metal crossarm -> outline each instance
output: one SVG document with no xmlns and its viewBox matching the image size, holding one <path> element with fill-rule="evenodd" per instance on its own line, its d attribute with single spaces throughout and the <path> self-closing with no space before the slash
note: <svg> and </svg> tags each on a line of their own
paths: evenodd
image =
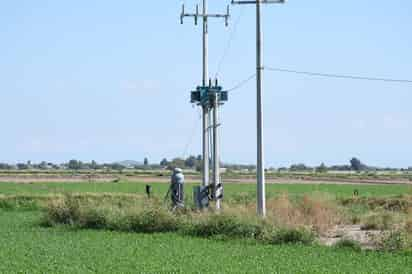
<svg viewBox="0 0 412 274">
<path fill-rule="evenodd" d="M 213 18 L 224 18 L 225 20 L 225 25 L 228 26 L 228 22 L 230 17 L 230 9 L 228 4 L 226 12 L 225 14 L 220 14 L 214 13 L 216 14 L 206 13 L 199 13 L 199 5 L 196 5 L 196 9 L 195 13 L 186 13 L 185 10 L 185 6 L 183 3 L 182 8 L 182 9 L 180 17 L 181 24 L 185 23 L 183 22 L 185 17 L 193 17 L 194 19 L 195 25 L 197 25 L 198 21 L 199 18 L 203 18 L 206 19 L 210 17 Z"/>
</svg>

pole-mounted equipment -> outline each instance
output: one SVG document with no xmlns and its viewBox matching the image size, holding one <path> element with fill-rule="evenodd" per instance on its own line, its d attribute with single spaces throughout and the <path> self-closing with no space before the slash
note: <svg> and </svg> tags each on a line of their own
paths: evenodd
<svg viewBox="0 0 412 274">
<path fill-rule="evenodd" d="M 183 4 L 180 16 L 181 25 L 186 17 L 193 17 L 196 26 L 199 18 L 203 18 L 203 64 L 202 85 L 198 86 L 191 94 L 191 102 L 197 104 L 202 107 L 203 112 L 202 131 L 202 154 L 203 158 L 202 173 L 202 186 L 194 192 L 200 195 L 208 194 L 216 201 L 216 208 L 220 209 L 220 201 L 223 195 L 223 189 L 220 177 L 220 160 L 219 137 L 219 127 L 220 125 L 218 121 L 219 107 L 224 101 L 224 96 L 227 101 L 227 92 L 225 93 L 222 88 L 217 85 L 212 86 L 211 81 L 208 76 L 208 18 L 223 18 L 227 27 L 230 16 L 229 5 L 225 14 L 210 14 L 207 10 L 207 0 L 203 0 L 203 6 L 202 13 L 199 13 L 199 6 L 196 5 L 195 13 L 187 13 Z M 209 179 L 210 168 L 209 165 L 209 140 L 211 140 L 212 152 L 213 173 L 212 184 L 210 184 Z M 195 201 L 204 201 L 206 197 L 195 197 Z M 212 196 L 208 193 L 207 189 L 212 189 Z M 210 124 L 209 115 L 212 115 L 212 125 Z M 210 128 L 212 131 L 212 138 L 210 138 Z M 204 206 L 208 206 L 203 203 L 198 203 Z M 208 79 L 211 84 L 208 85 Z"/>
</svg>

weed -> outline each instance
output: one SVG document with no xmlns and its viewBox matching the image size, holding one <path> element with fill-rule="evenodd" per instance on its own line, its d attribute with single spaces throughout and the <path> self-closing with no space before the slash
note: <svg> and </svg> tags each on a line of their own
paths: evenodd
<svg viewBox="0 0 412 274">
<path fill-rule="evenodd" d="M 406 234 L 402 231 L 396 230 L 395 231 L 391 231 L 386 235 L 379 241 L 378 242 L 378 248 L 379 250 L 388 251 L 395 251 L 404 250 L 410 247 L 410 243 L 408 238 Z"/>
<path fill-rule="evenodd" d="M 374 214 L 367 216 L 366 219 L 361 227 L 362 230 L 387 230 L 391 228 L 393 224 L 393 217 L 391 214 L 387 213 L 374 213 Z"/>
<path fill-rule="evenodd" d="M 361 247 L 359 243 L 353 240 L 347 239 L 341 239 L 336 243 L 334 244 L 334 248 L 339 249 L 349 249 L 355 251 L 361 251 Z"/>
<path fill-rule="evenodd" d="M 315 235 L 311 232 L 307 230 L 303 229 L 280 229 L 272 232 L 267 239 L 268 242 L 272 244 L 311 244 L 315 239 Z"/>
</svg>

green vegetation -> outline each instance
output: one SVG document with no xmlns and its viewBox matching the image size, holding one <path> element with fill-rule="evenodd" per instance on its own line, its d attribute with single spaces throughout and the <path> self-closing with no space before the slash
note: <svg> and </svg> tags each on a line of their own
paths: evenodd
<svg viewBox="0 0 412 274">
<path fill-rule="evenodd" d="M 45 228 L 38 225 L 40 212 L 4 212 L 0 210 L 0 261 L 0 273 L 130 273 L 134 272 L 155 273 L 289 273 L 409 273 L 412 266 L 412 253 L 354 252 L 349 249 L 332 249 L 318 246 L 253 244 L 246 241 L 236 240 L 217 241 L 209 239 L 193 238 L 172 233 L 143 234 L 88 230 L 74 230 L 63 227 L 53 228 Z"/>
<path fill-rule="evenodd" d="M 267 190 L 268 196 L 275 196 L 284 193 L 291 195 L 302 195 L 306 193 L 320 192 L 330 194 L 340 198 L 348 198 L 352 197 L 355 190 L 358 190 L 360 197 L 381 197 L 396 196 L 408 194 L 412 194 L 412 186 L 408 185 L 347 185 L 325 184 L 267 184 Z M 8 195 L 23 194 L 50 194 L 70 192 L 117 193 L 145 193 L 145 184 L 125 181 L 121 181 L 117 183 L 100 183 L 94 182 L 90 183 L 86 182 L 74 183 L 35 183 L 27 184 L 5 183 L 0 183 L 0 194 Z M 225 184 L 225 197 L 231 199 L 245 199 L 254 198 L 256 193 L 256 186 L 253 184 L 228 184 Z M 163 183 L 150 183 L 153 187 L 153 192 L 155 196 L 162 197 L 166 194 L 168 188 L 168 184 Z M 186 184 L 185 192 L 190 194 L 192 193 L 192 187 L 196 184 Z"/>
<path fill-rule="evenodd" d="M 293 220 L 297 223 L 286 223 L 280 214 L 278 218 L 268 218 L 264 221 L 256 217 L 255 210 L 251 211 L 246 208 L 225 205 L 225 211 L 220 213 L 208 212 L 199 212 L 188 209 L 173 213 L 168 210 L 158 201 L 134 196 L 135 202 L 127 201 L 129 197 L 120 198 L 116 195 L 108 199 L 103 198 L 100 200 L 92 199 L 87 195 L 71 195 L 67 194 L 51 200 L 46 209 L 42 224 L 48 226 L 68 225 L 73 228 L 88 229 L 103 229 L 117 231 L 145 233 L 168 232 L 176 232 L 182 235 L 188 235 L 200 237 L 212 237 L 224 239 L 230 239 L 234 238 L 254 240 L 264 243 L 280 244 L 291 243 L 300 243 L 309 244 L 313 242 L 315 238 L 312 232 L 304 226 L 306 220 Z M 297 217 L 302 219 L 302 213 Z M 309 217 L 314 215 L 308 212 Z M 296 212 L 298 207 L 293 207 Z"/>
<path fill-rule="evenodd" d="M 28 272 L 33 273 L 119 273 L 142 272 L 209 273 L 214 272 L 237 273 L 377 273 L 408 273 L 412 267 L 412 254 L 409 250 L 412 223 L 410 187 L 405 185 L 386 185 L 382 186 L 364 185 L 268 185 L 268 211 L 271 215 L 265 223 L 254 217 L 255 186 L 246 184 L 227 184 L 225 190 L 225 214 L 216 215 L 212 212 L 200 214 L 187 209 L 174 215 L 160 207 L 168 184 L 152 184 L 155 196 L 150 201 L 144 194 L 145 184 L 124 182 L 114 183 L 46 183 L 24 184 L 0 183 L 0 255 L 0 273 Z M 368 221 L 379 229 L 389 228 L 378 241 L 380 251 L 361 251 L 358 243 L 347 240 L 341 240 L 331 248 L 319 246 L 313 236 L 338 223 L 350 223 L 357 218 L 357 222 L 365 226 Z M 191 196 L 191 185 L 187 185 L 186 196 Z M 355 187 L 359 192 L 359 197 L 352 197 Z"/>
<path fill-rule="evenodd" d="M 335 248 L 340 249 L 347 249 L 360 252 L 362 250 L 361 247 L 359 243 L 353 240 L 345 239 L 341 239 L 343 240 L 339 240 L 334 246 Z"/>
</svg>

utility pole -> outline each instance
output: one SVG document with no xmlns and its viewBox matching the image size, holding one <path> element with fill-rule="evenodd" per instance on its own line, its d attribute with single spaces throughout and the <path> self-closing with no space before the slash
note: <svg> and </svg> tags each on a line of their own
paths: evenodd
<svg viewBox="0 0 412 274">
<path fill-rule="evenodd" d="M 203 112 L 202 131 L 203 135 L 202 136 L 202 141 L 203 145 L 202 146 L 203 162 L 202 175 L 203 173 L 202 180 L 202 186 L 207 187 L 209 184 L 209 131 L 210 126 L 209 119 L 209 109 L 207 105 L 203 105 L 202 108 Z M 202 85 L 205 86 L 207 85 L 208 77 L 208 17 L 206 16 L 207 12 L 207 0 L 203 0 L 203 70 Z"/>
<path fill-rule="evenodd" d="M 266 214 L 266 195 L 265 184 L 266 186 L 265 177 L 264 154 L 263 122 L 262 92 L 263 72 L 264 69 L 263 64 L 263 53 L 262 49 L 263 37 L 261 26 L 261 4 L 268 4 L 273 3 L 282 4 L 286 2 L 286 0 L 254 0 L 250 1 L 246 0 L 242 1 L 236 1 L 232 0 L 232 4 L 252 4 L 256 5 L 256 68 L 257 90 L 257 172 L 257 214 L 265 218 Z"/>
<path fill-rule="evenodd" d="M 223 194 L 223 190 L 222 185 L 220 181 L 220 159 L 219 126 L 220 128 L 219 119 L 219 108 L 220 100 L 218 92 L 214 92 L 213 97 L 213 155 L 213 179 L 214 187 L 213 191 L 214 193 L 214 197 L 216 201 L 216 209 L 220 211 L 221 205 L 221 201 Z M 214 87 L 218 86 L 217 79 Z"/>
<path fill-rule="evenodd" d="M 211 136 L 212 151 L 213 173 L 213 182 L 214 196 L 217 197 L 216 192 L 217 186 L 221 186 L 220 179 L 220 164 L 218 120 L 218 114 L 220 91 L 217 92 L 213 98 L 213 91 L 217 86 L 217 82 L 215 87 L 212 88 L 211 80 L 208 81 L 208 17 L 220 18 L 224 18 L 226 27 L 228 25 L 229 13 L 229 7 L 228 5 L 226 14 L 209 14 L 208 11 L 207 0 L 203 0 L 202 14 L 199 14 L 199 8 L 196 4 L 196 13 L 185 13 L 185 9 L 184 5 L 182 6 L 181 21 L 182 25 L 184 17 L 193 17 L 194 19 L 195 25 L 197 25 L 199 16 L 203 18 L 203 63 L 202 86 L 198 88 L 198 98 L 192 98 L 192 102 L 197 102 L 201 105 L 203 113 L 202 130 L 202 152 L 203 156 L 202 175 L 202 186 L 207 188 L 210 184 L 209 179 L 210 170 L 209 165 L 209 142 Z M 216 208 L 220 210 L 220 199 L 216 199 Z M 212 125 L 210 122 L 210 116 L 213 110 Z M 210 137 L 210 129 L 212 129 L 213 133 Z"/>
</svg>

